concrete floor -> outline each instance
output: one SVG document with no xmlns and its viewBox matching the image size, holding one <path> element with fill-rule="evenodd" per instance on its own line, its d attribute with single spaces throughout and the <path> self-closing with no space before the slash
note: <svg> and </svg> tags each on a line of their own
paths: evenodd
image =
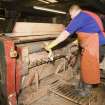
<svg viewBox="0 0 105 105">
<path fill-rule="evenodd" d="M 43 97 L 37 101 L 36 100 L 33 104 L 32 102 L 32 105 L 78 105 L 70 101 L 59 96 L 54 94 L 55 93 L 50 93 L 52 94 Z M 94 88 L 93 92 L 95 92 L 93 93 L 97 95 L 97 98 L 94 103 L 88 104 L 91 105 L 105 105 L 105 86 L 102 85 L 97 88 Z"/>
<path fill-rule="evenodd" d="M 45 80 L 41 82 L 42 85 L 43 90 L 44 89 L 45 94 L 46 95 L 44 95 L 35 101 L 35 97 L 36 98 L 39 93 L 37 95 L 35 94 L 34 93 L 35 85 L 31 91 L 33 91 L 31 92 L 29 90 L 29 93 L 32 93 L 29 95 L 28 93 L 28 91 L 26 91 L 24 92 L 27 93 L 27 97 L 28 99 L 32 99 L 33 100 L 31 104 L 26 104 L 29 105 L 78 105 L 68 100 L 57 95 L 52 92 L 49 93 L 49 91 L 47 95 L 44 88 L 43 88 L 44 84 L 46 87 L 46 85 L 50 85 L 53 81 L 56 81 L 56 78 L 52 76 L 52 78 L 50 75 L 50 79 L 48 78 L 48 82 L 47 80 L 46 78 Z M 93 95 L 94 93 L 97 97 L 94 103 L 88 105 L 105 105 L 105 84 L 104 85 L 100 85 L 100 86 L 94 88 L 93 91 Z M 25 104 L 21 104 L 19 105 L 23 105 Z M 105 82 L 104 80 L 103 83 L 105 83 Z M 43 92 L 44 91 L 40 92 L 43 93 Z M 47 81 L 46 83 L 45 81 L 46 81 Z M 25 99 L 26 101 L 26 98 Z"/>
<path fill-rule="evenodd" d="M 52 94 L 48 96 L 46 96 L 37 101 L 32 104 L 33 105 L 75 105 L 75 104 L 69 101 L 64 99 L 64 98 L 57 96 L 59 95 Z"/>
</svg>

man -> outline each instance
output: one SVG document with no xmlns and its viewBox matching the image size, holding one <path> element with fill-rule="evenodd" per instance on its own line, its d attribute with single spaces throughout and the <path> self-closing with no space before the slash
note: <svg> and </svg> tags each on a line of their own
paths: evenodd
<svg viewBox="0 0 105 105">
<path fill-rule="evenodd" d="M 65 40 L 66 39 L 71 35 L 74 33 L 76 33 L 78 37 L 79 42 L 82 49 L 81 54 L 81 64 L 80 62 L 81 70 L 81 78 L 84 84 L 83 87 L 82 91 L 78 92 L 81 96 L 86 96 L 90 91 L 90 87 L 94 84 L 99 84 L 100 82 L 100 78 L 99 61 L 99 46 L 101 46 L 105 45 L 105 38 L 104 29 L 102 23 L 100 19 L 95 13 L 87 11 L 82 10 L 78 5 L 74 5 L 70 8 L 69 12 L 72 20 L 71 21 L 65 29 L 60 35 L 59 37 L 52 42 L 47 46 L 44 48 L 48 51 L 49 51 L 54 47 Z M 88 89 L 88 93 L 87 91 Z"/>
</svg>

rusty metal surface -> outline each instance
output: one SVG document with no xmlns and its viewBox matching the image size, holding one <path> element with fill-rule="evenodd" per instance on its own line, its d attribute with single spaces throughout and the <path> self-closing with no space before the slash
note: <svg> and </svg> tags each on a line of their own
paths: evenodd
<svg viewBox="0 0 105 105">
<path fill-rule="evenodd" d="M 54 53 L 54 60 L 53 62 L 49 62 L 48 59 L 47 52 L 43 51 L 35 52 L 36 49 L 41 49 L 39 48 L 43 46 L 43 44 L 39 42 L 38 44 L 38 42 L 34 43 L 36 42 L 33 43 L 21 44 L 16 47 L 21 48 L 25 49 L 24 48 L 28 49 L 28 56 L 26 57 L 29 57 L 28 72 L 26 75 L 23 75 L 21 81 L 22 79 L 21 86 L 21 91 L 24 91 L 31 87 L 31 85 L 35 87 L 34 88 L 38 91 L 39 87 L 42 86 L 40 87 L 47 86 L 48 88 L 48 85 L 45 85 L 45 83 L 42 85 L 40 81 L 44 81 L 42 80 L 46 78 L 46 77 L 50 77 L 51 75 L 55 75 L 56 70 L 58 67 L 58 65 L 62 63 L 69 66 L 68 63 L 70 63 L 71 60 L 69 60 L 73 58 L 69 57 L 73 54 L 70 53 L 70 49 L 68 49 L 72 46 L 69 46 L 69 45 L 63 48 L 58 49 L 53 51 Z M 26 93 L 21 93 L 19 96 L 19 99 L 23 98 L 20 96 L 24 96 Z M 39 97 L 35 98 L 35 96 L 33 100 L 33 97 L 31 100 L 31 98 L 27 101 L 35 100 Z M 65 68 L 61 69 L 60 68 L 59 72 L 62 72 L 63 69 L 67 69 Z M 49 79 L 45 81 L 51 81 L 51 79 Z M 23 102 L 28 103 L 24 99 Z M 77 47 L 76 45 L 76 50 L 73 52 L 77 51 Z M 34 45 L 35 43 L 35 47 L 34 49 Z M 32 92 L 27 93 L 30 94 Z M 64 63 L 69 62 L 66 64 Z M 34 90 L 33 95 L 35 92 Z M 67 72 L 69 70 L 68 68 Z M 51 84 L 50 82 L 48 83 Z M 24 52 L 23 54 L 25 54 Z M 40 94 L 39 95 L 40 97 Z M 19 101 L 20 103 L 20 100 Z"/>
<path fill-rule="evenodd" d="M 15 84 L 16 80 L 15 82 L 15 71 L 16 59 L 10 57 L 11 48 L 15 49 L 14 43 L 12 41 L 4 39 L 0 39 L 0 51 L 1 49 L 0 54 L 0 59 L 1 57 L 0 61 L 2 76 L 1 74 L 3 82 L 2 87 L 4 89 L 0 90 L 3 94 L 4 95 L 6 100 L 5 99 L 6 103 L 10 103 L 12 105 L 16 105 L 17 101 L 16 97 Z"/>
<path fill-rule="evenodd" d="M 35 82 L 35 79 L 33 79 L 34 77 L 34 73 L 36 76 L 35 72 L 38 71 L 39 75 L 39 79 L 42 79 L 49 75 L 52 75 L 50 74 L 55 73 L 55 71 L 58 67 L 58 66 L 60 63 L 61 62 L 57 63 L 56 61 L 58 60 L 62 62 L 61 63 L 67 63 L 65 64 L 69 66 L 66 68 L 62 68 L 65 69 L 66 69 L 73 64 L 74 64 L 76 59 L 72 59 L 76 57 L 77 56 L 72 56 L 74 53 L 71 54 L 70 49 L 71 51 L 70 46 L 72 49 L 72 45 L 69 45 L 59 49 L 57 49 L 53 51 L 54 55 L 54 60 L 53 62 L 49 62 L 48 55 L 49 54 L 45 51 L 41 51 L 40 49 L 42 49 L 44 45 L 44 42 L 46 41 L 39 41 L 41 42 L 26 43 L 17 45 L 17 48 L 20 49 L 21 49 L 20 54 L 19 53 L 21 60 L 21 73 L 22 77 L 21 82 L 21 88 L 24 88 L 28 86 L 27 84 L 31 84 L 31 83 Z M 78 46 L 74 46 L 74 51 L 71 52 L 76 52 L 78 50 Z M 65 59 L 65 61 L 63 60 L 61 59 Z M 53 66 L 53 68 L 52 68 L 51 66 Z M 50 66 L 51 67 L 51 71 L 50 68 Z M 62 71 L 60 70 L 59 70 L 60 72 Z M 38 83 L 37 80 L 36 82 Z M 39 53 L 38 51 L 39 49 Z"/>
<path fill-rule="evenodd" d="M 45 85 L 43 84 L 42 86 L 41 82 L 43 79 L 47 79 L 46 78 L 56 74 L 59 73 L 63 74 L 63 76 L 59 78 L 64 78 L 69 77 L 65 74 L 68 74 L 67 70 L 68 71 L 73 72 L 73 70 L 72 70 L 74 66 L 73 65 L 75 64 L 76 58 L 77 53 L 74 53 L 78 51 L 78 46 L 73 46 L 71 42 L 71 44 L 69 43 L 66 45 L 53 50 L 54 56 L 54 61 L 49 63 L 48 54 L 46 51 L 42 50 L 45 45 L 44 44 L 45 42 L 49 42 L 53 41 L 48 39 L 53 39 L 57 37 L 56 33 L 55 35 L 39 35 L 33 36 L 35 35 L 29 36 L 24 36 L 20 37 L 16 36 L 16 37 L 3 36 L 2 35 L 1 40 L 7 40 L 12 41 L 16 49 L 17 53 L 17 57 L 13 58 L 16 60 L 16 73 L 16 79 L 16 90 L 18 98 L 18 103 L 21 103 L 22 100 L 23 104 L 23 105 L 27 104 L 28 105 L 34 101 L 39 99 L 41 97 L 46 95 L 47 91 L 43 86 Z M 62 64 L 63 64 L 63 67 L 57 67 Z M 31 92 L 31 86 L 33 86 L 34 87 Z M 72 76 L 74 75 L 70 75 L 70 78 L 74 77 Z M 42 87 L 41 92 L 40 90 L 40 86 Z M 52 80 L 48 80 L 46 81 L 50 81 Z M 48 89 L 48 85 L 46 85 L 47 87 Z M 74 74 L 72 73 L 70 73 L 70 74 Z M 42 41 L 43 40 L 45 41 Z"/>
<path fill-rule="evenodd" d="M 54 93 L 58 95 L 59 97 L 63 97 L 64 100 L 68 100 L 75 104 L 84 105 L 88 105 L 92 102 L 93 102 L 95 98 L 93 94 L 90 98 L 83 98 L 74 96 L 73 92 L 74 90 L 72 86 L 71 85 L 74 79 L 74 81 L 78 81 L 79 79 L 79 75 L 80 75 L 78 71 L 79 69 L 78 44 L 76 45 L 71 42 L 73 41 L 68 41 L 62 44 L 64 45 L 60 46 L 59 46 L 53 50 L 54 58 L 53 62 L 49 61 L 48 54 L 44 49 L 45 44 L 43 43 L 47 43 L 50 42 L 58 36 L 58 32 L 53 31 L 53 33 L 50 31 L 54 29 L 52 27 L 51 30 L 46 29 L 46 30 L 40 29 L 44 32 L 50 32 L 50 34 L 41 34 L 41 32 L 38 34 L 29 33 L 24 36 L 24 33 L 18 33 L 16 36 L 16 33 L 11 33 L 1 36 L 0 35 L 0 40 L 8 41 L 12 42 L 14 47 L 16 48 L 12 51 L 11 52 L 9 48 L 8 52 L 6 46 L 5 48 L 7 52 L 4 54 L 8 54 L 12 56 L 11 60 L 16 60 L 16 63 L 12 65 L 11 63 L 11 66 L 8 62 L 8 69 L 9 67 L 9 66 L 14 67 L 15 70 L 11 71 L 9 68 L 8 72 L 9 71 L 13 73 L 15 72 L 14 77 L 15 75 L 14 81 L 15 81 L 14 85 L 16 94 L 14 95 L 18 96 L 16 101 L 16 97 L 14 102 L 18 101 L 19 105 L 30 105 L 34 102 L 40 99 L 41 97 L 46 96 L 49 91 L 49 89 L 52 94 Z M 7 47 L 11 48 L 11 47 L 8 43 Z M 10 80 L 8 85 L 12 85 Z M 10 95 L 9 99 L 10 98 L 15 94 Z M 5 58 L 9 63 L 9 59 Z M 16 50 L 16 57 L 14 52 Z M 8 75 L 8 80 L 12 79 L 11 78 L 10 79 Z M 53 30 L 57 30 L 59 29 L 55 29 Z M 51 104 L 54 105 L 56 104 Z"/>
</svg>

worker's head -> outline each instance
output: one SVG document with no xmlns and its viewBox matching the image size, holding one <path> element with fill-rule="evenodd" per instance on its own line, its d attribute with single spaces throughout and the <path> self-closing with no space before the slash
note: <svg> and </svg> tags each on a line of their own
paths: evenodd
<svg viewBox="0 0 105 105">
<path fill-rule="evenodd" d="M 81 9 L 78 5 L 74 4 L 76 5 L 72 5 L 69 10 L 69 13 L 72 19 L 80 13 Z"/>
</svg>

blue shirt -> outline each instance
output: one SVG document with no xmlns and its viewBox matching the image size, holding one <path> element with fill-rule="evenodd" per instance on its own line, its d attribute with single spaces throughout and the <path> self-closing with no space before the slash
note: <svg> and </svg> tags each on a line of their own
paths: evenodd
<svg viewBox="0 0 105 105">
<path fill-rule="evenodd" d="M 99 25 L 95 19 L 96 18 L 94 18 L 87 13 L 83 11 L 81 12 L 72 20 L 71 21 L 68 25 L 65 30 L 72 34 L 76 32 L 80 32 L 91 33 L 98 33 L 99 35 L 99 43 L 100 45 L 104 45 L 105 43 L 105 36 L 103 35 L 103 31 L 101 30 Z"/>
</svg>

